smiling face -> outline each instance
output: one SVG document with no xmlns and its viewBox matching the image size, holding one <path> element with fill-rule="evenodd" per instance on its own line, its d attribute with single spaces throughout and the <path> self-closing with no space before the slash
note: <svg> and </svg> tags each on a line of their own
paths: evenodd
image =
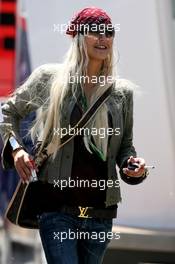
<svg viewBox="0 0 175 264">
<path fill-rule="evenodd" d="M 106 59 L 107 57 L 111 52 L 113 44 L 113 36 L 107 36 L 104 34 L 99 34 L 95 32 L 90 32 L 86 35 L 85 36 L 85 41 L 87 49 L 87 53 L 90 60 L 98 60 L 102 61 Z"/>
</svg>

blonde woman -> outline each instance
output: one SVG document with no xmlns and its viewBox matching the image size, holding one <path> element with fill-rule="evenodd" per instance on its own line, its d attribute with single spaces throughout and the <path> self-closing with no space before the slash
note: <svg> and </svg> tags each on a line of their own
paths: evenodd
<svg viewBox="0 0 175 264">
<path fill-rule="evenodd" d="M 72 37 L 72 43 L 63 64 L 49 64 L 43 65 L 36 69 L 27 80 L 6 103 L 2 108 L 4 120 L 1 126 L 1 133 L 4 140 L 4 149 L 2 154 L 3 166 L 7 168 L 14 165 L 23 182 L 30 181 L 32 165 L 30 161 L 31 157 L 27 152 L 18 133 L 18 125 L 20 120 L 30 112 L 41 109 L 40 113 L 32 126 L 31 134 L 34 141 L 39 138 L 42 142 L 39 151 L 46 150 L 48 157 L 38 172 L 38 180 L 46 184 L 47 188 L 44 194 L 46 202 L 38 215 L 38 224 L 42 242 L 47 260 L 49 264 L 60 263 L 68 264 L 86 263 L 90 264 L 101 263 L 108 244 L 113 237 L 112 228 L 112 219 L 116 217 L 118 204 L 121 200 L 119 180 L 116 169 L 116 164 L 118 165 L 122 179 L 129 184 L 138 184 L 146 178 L 145 160 L 136 156 L 136 152 L 132 142 L 133 116 L 133 94 L 134 84 L 124 79 L 117 79 L 114 71 L 113 46 L 115 31 L 110 18 L 105 11 L 91 6 L 82 10 L 76 14 L 69 25 L 66 33 Z M 73 131 L 71 129 L 98 97 L 112 84 L 112 90 L 110 96 L 83 130 L 61 148 L 59 150 L 63 135 Z M 133 170 L 127 167 L 132 163 L 137 163 L 137 168 Z M 38 197 L 33 201 L 37 203 Z"/>
</svg>

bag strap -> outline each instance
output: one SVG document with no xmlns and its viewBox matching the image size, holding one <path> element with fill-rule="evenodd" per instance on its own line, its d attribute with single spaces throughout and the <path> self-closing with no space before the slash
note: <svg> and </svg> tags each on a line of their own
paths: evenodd
<svg viewBox="0 0 175 264">
<path fill-rule="evenodd" d="M 71 140 L 77 135 L 79 130 L 85 127 L 91 120 L 103 104 L 109 97 L 111 93 L 113 85 L 113 84 L 107 88 L 103 94 L 99 96 L 96 100 L 88 109 L 77 123 L 72 129 L 72 130 L 78 132 L 71 135 L 70 134 L 66 134 L 61 140 L 61 144 L 58 146 L 58 150 L 59 149 L 69 142 Z M 37 166 L 41 166 L 43 162 L 47 159 L 50 154 L 47 153 L 47 149 L 43 148 L 43 149 L 40 153 L 39 151 L 39 155 L 36 154 L 35 158 L 35 162 Z"/>
<path fill-rule="evenodd" d="M 71 129 L 75 129 L 73 130 L 77 131 L 77 134 L 76 133 L 72 135 L 68 134 L 67 134 L 63 137 L 61 141 L 64 142 L 59 145 L 59 148 L 66 144 L 68 142 L 72 139 L 77 135 L 79 131 L 80 130 L 86 126 L 92 119 L 95 115 L 96 113 L 103 104 L 108 98 L 110 95 L 112 90 L 112 86 L 111 86 L 98 98 L 97 99 L 93 104 L 84 114 L 74 127 Z"/>
</svg>

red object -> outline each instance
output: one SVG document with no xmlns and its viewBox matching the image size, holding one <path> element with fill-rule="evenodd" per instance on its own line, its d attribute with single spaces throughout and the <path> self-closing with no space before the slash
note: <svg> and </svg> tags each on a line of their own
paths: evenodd
<svg viewBox="0 0 175 264">
<path fill-rule="evenodd" d="M 30 162 L 34 170 L 36 168 L 35 161 L 32 159 L 30 159 Z"/>
<path fill-rule="evenodd" d="M 73 38 L 77 34 L 78 30 L 77 30 L 80 25 L 91 24 L 112 24 L 111 18 L 110 18 L 104 10 L 94 7 L 89 7 L 82 10 L 75 14 L 75 15 L 71 21 L 70 24 L 67 29 L 66 34 L 71 35 L 72 35 Z"/>
<path fill-rule="evenodd" d="M 15 60 L 16 55 L 15 51 L 16 41 L 16 1 L 11 1 L 5 0 L 7 1 L 0 0 L 0 97 L 4 97 L 8 96 L 14 91 L 15 87 Z"/>
</svg>

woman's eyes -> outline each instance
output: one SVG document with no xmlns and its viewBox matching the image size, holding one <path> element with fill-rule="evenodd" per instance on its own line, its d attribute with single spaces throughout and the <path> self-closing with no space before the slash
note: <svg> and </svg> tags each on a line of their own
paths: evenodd
<svg viewBox="0 0 175 264">
<path fill-rule="evenodd" d="M 88 34 L 93 36 L 97 36 L 98 37 L 99 36 L 99 32 L 95 31 L 89 31 Z"/>
</svg>

